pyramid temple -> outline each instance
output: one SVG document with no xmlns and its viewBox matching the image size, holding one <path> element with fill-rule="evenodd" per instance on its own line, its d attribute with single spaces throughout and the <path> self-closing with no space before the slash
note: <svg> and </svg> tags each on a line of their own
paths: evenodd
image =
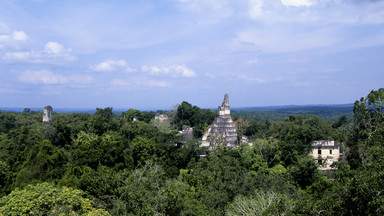
<svg viewBox="0 0 384 216">
<path fill-rule="evenodd" d="M 230 115 L 229 97 L 228 94 L 225 94 L 224 99 L 222 105 L 218 107 L 218 117 L 216 117 L 202 138 L 202 142 L 201 146 L 205 146 L 209 147 L 210 146 L 212 147 L 218 144 L 221 144 L 231 148 L 238 146 L 237 130 Z"/>
</svg>

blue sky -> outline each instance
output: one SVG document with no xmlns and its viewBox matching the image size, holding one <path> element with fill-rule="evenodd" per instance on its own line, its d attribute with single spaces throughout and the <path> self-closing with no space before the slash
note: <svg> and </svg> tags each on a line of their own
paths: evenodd
<svg viewBox="0 0 384 216">
<path fill-rule="evenodd" d="M 155 108 L 168 109 L 185 100 L 200 107 L 215 107 L 221 104 L 224 94 L 229 93 L 231 107 L 302 104 L 336 104 L 351 103 L 384 85 L 384 1 L 362 0 L 148 0 L 137 1 L 117 0 L 112 1 L 90 0 L 1 0 L 0 5 L 0 107 L 42 107 L 46 105 L 63 108 L 90 108 L 111 106 L 117 108 Z"/>
</svg>

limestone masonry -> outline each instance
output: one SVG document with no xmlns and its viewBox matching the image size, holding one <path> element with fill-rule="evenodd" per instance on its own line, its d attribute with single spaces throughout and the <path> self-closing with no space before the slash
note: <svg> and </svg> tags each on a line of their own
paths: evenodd
<svg viewBox="0 0 384 216">
<path fill-rule="evenodd" d="M 43 117 L 42 121 L 45 122 L 49 122 L 52 118 L 53 114 L 53 110 L 51 106 L 49 105 L 47 106 L 45 106 L 44 109 L 43 113 Z"/>
<path fill-rule="evenodd" d="M 222 105 L 218 107 L 218 117 L 216 117 L 211 125 L 203 136 L 202 139 L 202 146 L 214 146 L 218 144 L 222 144 L 228 147 L 232 148 L 238 146 L 237 134 L 237 130 L 230 115 L 229 97 L 226 93 Z"/>
<path fill-rule="evenodd" d="M 340 156 L 340 148 L 338 144 L 335 144 L 334 140 L 321 140 L 317 141 L 314 141 L 312 145 L 313 149 L 311 154 L 310 155 L 320 164 L 320 168 L 318 169 L 324 170 L 328 170 L 332 169 L 331 166 L 333 162 L 337 162 Z"/>
<path fill-rule="evenodd" d="M 164 122 L 169 121 L 168 115 L 164 114 L 161 114 L 157 113 L 155 117 L 155 120 L 158 120 L 160 122 Z"/>
<path fill-rule="evenodd" d="M 189 126 L 185 125 L 183 125 L 182 128 L 182 130 L 178 132 L 178 135 L 183 136 L 183 140 L 180 142 L 185 144 L 188 140 L 193 139 L 193 128 Z"/>
</svg>

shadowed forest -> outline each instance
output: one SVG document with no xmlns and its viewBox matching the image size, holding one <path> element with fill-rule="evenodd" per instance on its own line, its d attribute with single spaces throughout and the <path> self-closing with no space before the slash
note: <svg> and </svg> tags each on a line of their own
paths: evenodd
<svg viewBox="0 0 384 216">
<path fill-rule="evenodd" d="M 243 143 L 237 148 L 231 149 L 218 145 L 211 149 L 200 147 L 200 138 L 217 115 L 216 111 L 200 108 L 184 101 L 175 110 L 158 112 L 169 115 L 169 121 L 161 122 L 154 119 L 156 112 L 144 112 L 132 109 L 122 113 L 115 113 L 112 108 L 97 108 L 95 113 L 56 113 L 50 122 L 42 122 L 42 113 L 25 108 L 23 112 L 0 112 L 0 215 L 291 215 L 384 215 L 384 88 L 380 88 L 355 101 L 352 107 L 311 109 L 306 108 L 278 110 L 235 110 L 232 114 L 237 127 L 238 137 L 246 134 L 251 144 Z M 334 171 L 320 172 L 317 163 L 310 155 L 312 141 L 333 139 L 341 146 L 342 156 L 333 166 Z M 194 128 L 194 138 L 185 142 L 178 132 L 184 124 Z M 139 121 L 132 121 L 135 116 Z"/>
</svg>

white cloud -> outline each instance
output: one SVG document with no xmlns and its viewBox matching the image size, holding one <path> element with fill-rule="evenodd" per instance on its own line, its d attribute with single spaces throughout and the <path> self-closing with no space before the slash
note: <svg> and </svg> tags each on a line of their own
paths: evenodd
<svg viewBox="0 0 384 216">
<path fill-rule="evenodd" d="M 37 63 L 55 64 L 63 62 L 72 61 L 76 58 L 71 55 L 71 49 L 67 49 L 62 45 L 56 42 L 49 42 L 45 44 L 45 49 L 40 51 L 21 51 L 7 52 L 3 55 L 2 59 L 7 62 L 16 62 Z"/>
<path fill-rule="evenodd" d="M 122 89 L 131 88 L 142 88 L 157 87 L 164 88 L 169 87 L 172 85 L 170 83 L 166 81 L 150 79 L 145 77 L 132 77 L 134 78 L 126 79 L 112 79 L 110 83 L 112 88 L 117 89 L 119 89 L 124 88 Z"/>
<path fill-rule="evenodd" d="M 327 24 L 380 24 L 384 23 L 384 1 L 357 1 L 335 0 L 281 0 L 277 1 L 257 0 L 248 0 L 248 9 L 249 18 L 266 23 L 305 23 L 326 25 Z"/>
<path fill-rule="evenodd" d="M 27 41 L 28 39 L 28 37 L 26 33 L 22 31 L 14 31 L 13 34 L 13 39 L 17 41 Z"/>
<path fill-rule="evenodd" d="M 130 72 L 129 69 L 133 70 L 132 69 L 132 68 L 127 67 L 127 65 L 126 61 L 122 60 L 116 60 L 118 61 L 111 60 L 107 60 L 103 62 L 92 66 L 91 67 L 90 66 L 91 70 L 100 72 L 105 71 L 114 71 L 120 69 L 127 70 L 125 71 Z"/>
<path fill-rule="evenodd" d="M 52 73 L 52 72 L 45 70 L 42 70 L 38 71 L 26 71 L 22 73 L 19 77 L 19 81 L 27 83 L 32 83 L 36 84 L 40 83 L 45 84 L 58 84 L 67 83 L 68 81 L 68 79 L 66 77 Z"/>
<path fill-rule="evenodd" d="M 30 58 L 32 54 L 31 52 L 8 52 L 3 56 L 3 60 L 10 61 L 24 61 Z"/>
<path fill-rule="evenodd" d="M 131 73 L 135 72 L 138 70 L 135 68 L 127 67 L 125 70 L 126 72 Z"/>
<path fill-rule="evenodd" d="M 192 11 L 197 12 L 203 11 L 205 10 L 214 11 L 221 10 L 227 6 L 228 5 L 228 1 L 226 0 L 177 0 L 178 2 L 182 4 L 183 9 Z"/>
<path fill-rule="evenodd" d="M 238 32 L 237 37 L 235 40 L 235 49 L 251 49 L 264 52 L 271 53 L 293 52 L 309 50 L 310 49 L 330 47 L 339 43 L 341 40 L 337 30 L 330 28 L 318 28 L 320 29 L 311 28 L 310 31 L 302 28 L 299 32 L 297 29 L 292 29 L 287 26 L 283 27 L 279 26 L 278 28 L 268 28 L 257 30 L 253 30 Z"/>
<path fill-rule="evenodd" d="M 268 82 L 264 79 L 257 77 L 251 76 L 244 74 L 236 74 L 235 77 L 243 82 L 259 83 L 262 84 L 260 83 L 265 83 Z"/>
<path fill-rule="evenodd" d="M 131 85 L 131 82 L 126 81 L 128 80 L 118 79 L 114 79 L 109 83 L 114 87 L 127 87 Z"/>
<path fill-rule="evenodd" d="M 141 83 L 147 85 L 149 87 L 169 87 L 171 86 L 169 82 L 157 80 L 145 80 L 145 82 Z"/>
<path fill-rule="evenodd" d="M 312 4 L 314 3 L 309 0 L 281 0 L 282 4 L 286 6 L 293 6 L 297 7 L 302 6 L 309 6 L 314 5 Z"/>
<path fill-rule="evenodd" d="M 24 42 L 28 40 L 28 37 L 26 33 L 22 31 L 13 31 L 13 33 L 10 33 L 8 29 L 5 25 L 2 26 L 1 22 L 0 25 L 0 48 L 18 48 L 20 44 L 20 42 Z"/>
<path fill-rule="evenodd" d="M 7 25 L 1 22 L 0 23 L 0 34 L 7 33 L 9 30 Z"/>
<path fill-rule="evenodd" d="M 188 68 L 184 65 L 177 65 L 172 67 L 171 68 L 177 73 L 175 74 L 179 74 L 184 77 L 192 77 L 196 76 L 195 72 Z"/>
<path fill-rule="evenodd" d="M 75 83 L 82 83 L 86 84 L 92 82 L 92 77 L 88 76 L 82 76 L 78 75 L 66 76 L 54 73 L 50 71 L 46 70 L 32 71 L 29 70 L 24 72 L 19 75 L 18 80 L 25 83 L 40 84 L 65 84 L 74 82 Z"/>
<path fill-rule="evenodd" d="M 141 67 L 141 71 L 153 76 L 160 76 L 183 77 L 189 78 L 197 76 L 196 75 L 196 73 L 185 65 L 174 65 L 163 67 L 165 66 L 155 66 L 157 65 L 146 66 L 146 65 Z M 130 73 L 134 73 L 138 71 L 138 69 L 131 67 L 130 68 L 125 60 L 107 60 L 98 64 L 92 65 L 90 67 L 91 70 L 99 72 L 116 71 L 118 71 Z"/>
<path fill-rule="evenodd" d="M 252 52 L 257 51 L 271 53 L 296 52 L 312 50 L 316 49 L 322 52 L 337 52 L 365 47 L 384 46 L 384 38 L 381 25 L 384 25 L 384 1 L 357 1 L 335 0 L 280 0 L 276 1 L 256 0 L 248 0 L 248 18 L 252 19 L 257 21 L 240 27 L 233 42 L 228 44 L 229 49 L 234 48 L 230 51 L 243 51 Z"/>
<path fill-rule="evenodd" d="M 233 15 L 234 11 L 232 6 L 232 2 L 227 0 L 175 0 L 179 3 L 178 5 L 182 10 L 194 13 L 193 18 L 195 20 L 200 24 L 215 24 L 226 18 L 227 18 Z"/>
<path fill-rule="evenodd" d="M 0 35 L 0 42 L 1 42 L 4 41 L 2 42 L 8 41 L 10 37 L 7 35 Z"/>
<path fill-rule="evenodd" d="M 64 46 L 56 42 L 48 42 L 47 44 L 46 42 L 45 48 L 45 52 L 49 54 L 59 55 L 68 51 L 64 48 Z"/>
<path fill-rule="evenodd" d="M 174 77 L 184 77 L 189 78 L 197 76 L 195 72 L 184 65 L 174 65 L 172 66 L 167 67 L 153 66 L 144 66 L 142 67 L 142 71 L 147 72 L 152 75 L 157 76 L 168 75 Z"/>
<path fill-rule="evenodd" d="M 263 0 L 248 0 L 249 8 L 249 14 L 251 18 L 255 19 L 259 18 L 262 14 Z"/>
</svg>

